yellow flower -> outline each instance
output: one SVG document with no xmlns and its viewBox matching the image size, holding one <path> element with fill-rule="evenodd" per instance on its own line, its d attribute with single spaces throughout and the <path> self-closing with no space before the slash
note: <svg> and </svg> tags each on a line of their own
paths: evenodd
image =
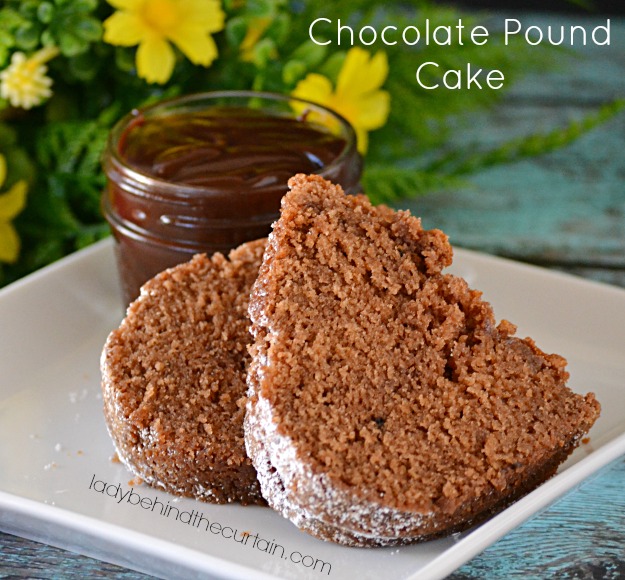
<svg viewBox="0 0 625 580">
<path fill-rule="evenodd" d="M 118 9 L 104 23 L 104 40 L 108 43 L 121 46 L 138 46 L 136 57 L 137 75 L 150 83 L 164 83 L 168 81 L 174 69 L 175 55 L 170 43 L 174 44 L 192 63 L 208 67 L 217 56 L 217 47 L 211 35 L 223 29 L 225 16 L 221 9 L 220 0 L 107 0 L 109 4 Z"/>
<path fill-rule="evenodd" d="M 251 20 L 248 27 L 246 34 L 239 48 L 241 56 L 241 60 L 245 62 L 252 62 L 254 59 L 254 48 L 273 20 L 268 17 L 258 17 Z"/>
<path fill-rule="evenodd" d="M 10 65 L 4 71 L 0 72 L 0 96 L 10 102 L 12 106 L 28 109 L 38 105 L 51 96 L 52 79 L 46 76 L 47 70 L 46 63 L 59 54 L 59 50 L 55 47 L 44 47 L 28 58 L 23 52 L 15 52 L 12 56 Z"/>
<path fill-rule="evenodd" d="M 386 122 L 390 109 L 390 96 L 388 92 L 380 89 L 388 74 L 388 62 L 385 52 L 379 52 L 372 57 L 363 49 L 355 47 L 348 51 L 338 76 L 335 91 L 328 77 L 315 73 L 311 73 L 298 83 L 293 92 L 293 96 L 321 104 L 337 112 L 350 122 L 357 134 L 359 151 L 364 154 L 368 146 L 368 132 L 382 127 Z"/>
<path fill-rule="evenodd" d="M 21 212 L 25 205 L 27 186 L 26 181 L 20 180 L 11 187 L 6 193 L 0 194 L 0 262 L 11 263 L 16 261 L 19 253 L 20 245 L 19 237 L 11 221 L 15 216 Z M 7 170 L 5 157 L 0 154 L 0 187 L 4 184 L 6 177 Z"/>
</svg>

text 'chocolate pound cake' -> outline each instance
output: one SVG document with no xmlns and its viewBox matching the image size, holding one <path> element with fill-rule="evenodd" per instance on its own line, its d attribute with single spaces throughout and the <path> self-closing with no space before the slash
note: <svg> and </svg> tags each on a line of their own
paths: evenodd
<svg viewBox="0 0 625 580">
<path fill-rule="evenodd" d="M 318 177 L 298 175 L 290 181 L 291 190 L 283 199 L 281 217 L 275 225 L 249 302 L 254 341 L 248 377 L 248 405 L 245 426 L 246 448 L 257 470 L 263 494 L 272 506 L 312 535 L 350 545 L 392 545 L 420 541 L 468 527 L 502 508 L 552 475 L 598 417 L 599 406 L 593 395 L 579 396 L 566 387 L 565 359 L 543 353 L 532 340 L 515 338 L 513 325 L 505 321 L 497 326 L 490 306 L 460 278 L 440 273 L 451 263 L 452 251 L 442 231 L 423 231 L 419 220 L 406 213 L 373 206 L 363 197 L 352 197 Z"/>
<path fill-rule="evenodd" d="M 245 453 L 243 435 L 246 366 L 249 359 L 247 348 L 251 341 L 247 311 L 250 290 L 260 267 L 265 239 L 240 246 L 230 253 L 228 259 L 217 253 L 211 258 L 201 255 L 158 275 L 143 286 L 140 297 L 131 305 L 120 327 L 111 333 L 105 345 L 101 358 L 104 413 L 108 429 L 123 463 L 148 483 L 174 493 L 195 497 L 211 502 L 263 503 L 254 468 Z"/>
</svg>

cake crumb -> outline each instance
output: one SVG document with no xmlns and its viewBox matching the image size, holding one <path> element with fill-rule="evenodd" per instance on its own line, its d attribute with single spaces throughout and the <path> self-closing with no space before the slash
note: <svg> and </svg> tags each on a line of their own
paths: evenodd
<svg viewBox="0 0 625 580">
<path fill-rule="evenodd" d="M 532 339 L 515 337 L 516 327 L 505 319 L 498 323 L 491 305 L 462 278 L 446 272 L 454 254 L 445 233 L 426 229 L 408 212 L 372 205 L 365 196 L 351 196 L 318 176 L 297 175 L 289 181 L 290 191 L 282 198 L 281 215 L 273 228 L 249 305 L 254 340 L 248 376 L 248 398 L 245 431 L 246 443 L 268 503 L 304 530 L 317 537 L 353 546 L 402 545 L 450 534 L 485 520 L 551 477 L 599 417 L 600 406 L 593 393 L 579 395 L 567 387 L 566 359 L 542 351 Z"/>
<path fill-rule="evenodd" d="M 149 484 L 177 495 L 193 497 L 214 503 L 234 502 L 264 504 L 254 468 L 245 451 L 243 435 L 244 408 L 236 403 L 246 394 L 246 372 L 249 359 L 247 348 L 251 341 L 249 317 L 247 313 L 250 289 L 258 274 L 267 240 L 263 239 L 241 245 L 225 256 L 219 252 L 210 257 L 203 254 L 158 274 L 144 285 L 139 296 L 128 308 L 125 319 L 108 337 L 101 356 L 102 386 L 105 419 L 119 458 L 135 474 Z"/>
</svg>

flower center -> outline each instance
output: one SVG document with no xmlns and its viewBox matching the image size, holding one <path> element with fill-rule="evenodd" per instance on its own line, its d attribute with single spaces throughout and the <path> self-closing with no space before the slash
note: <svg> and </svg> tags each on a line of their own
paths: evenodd
<svg viewBox="0 0 625 580">
<path fill-rule="evenodd" d="M 180 12 L 174 0 L 148 0 L 143 3 L 141 13 L 143 18 L 150 28 L 165 35 L 171 29 L 175 28 L 180 18 Z"/>
</svg>

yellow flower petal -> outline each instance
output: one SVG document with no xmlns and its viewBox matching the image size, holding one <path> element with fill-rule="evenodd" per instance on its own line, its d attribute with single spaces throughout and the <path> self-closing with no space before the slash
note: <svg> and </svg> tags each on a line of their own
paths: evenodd
<svg viewBox="0 0 625 580">
<path fill-rule="evenodd" d="M 390 109 L 390 96 L 388 92 L 384 91 L 376 91 L 362 96 L 356 101 L 352 105 L 353 124 L 368 131 L 380 128 L 386 123 Z"/>
<path fill-rule="evenodd" d="M 133 11 L 137 10 L 140 6 L 146 0 L 107 0 L 108 4 L 109 4 L 115 8 L 121 10 Z"/>
<path fill-rule="evenodd" d="M 355 126 L 355 130 L 357 141 L 357 147 L 358 151 L 361 155 L 365 154 L 368 148 L 368 132 L 361 128 Z"/>
<path fill-rule="evenodd" d="M 0 154 L 0 188 L 4 183 L 6 179 L 7 172 L 7 168 L 6 159 L 4 155 Z"/>
<path fill-rule="evenodd" d="M 0 194 L 0 222 L 8 222 L 21 212 L 25 205 L 26 200 L 27 186 L 26 181 L 20 180 L 11 187 L 6 193 Z"/>
<path fill-rule="evenodd" d="M 126 12 L 116 12 L 103 22 L 104 29 L 104 33 L 103 37 L 104 41 L 110 44 L 120 46 L 133 46 L 138 44 L 149 35 L 149 30 L 145 25 L 142 19 L 135 14 Z"/>
<path fill-rule="evenodd" d="M 40 64 L 44 64 L 48 62 L 60 54 L 60 49 L 55 46 L 45 46 L 37 51 L 31 58 L 31 60 Z"/>
<path fill-rule="evenodd" d="M 337 79 L 336 89 L 334 92 L 330 79 L 318 74 L 310 74 L 298 84 L 292 94 L 297 97 L 306 99 L 324 105 L 342 115 L 353 127 L 357 136 L 359 152 L 365 154 L 368 144 L 368 131 L 382 127 L 386 123 L 390 109 L 390 96 L 388 92 L 379 89 L 385 81 L 388 74 L 388 62 L 385 52 L 379 52 L 372 58 L 366 50 L 356 47 L 348 51 Z"/>
<path fill-rule="evenodd" d="M 271 21 L 271 19 L 267 17 L 258 17 L 251 20 L 248 24 L 246 34 L 239 47 L 241 51 L 249 50 L 255 45 L 264 33 Z"/>
<path fill-rule="evenodd" d="M 173 42 L 192 63 L 209 66 L 217 56 L 217 47 L 210 33 L 223 29 L 225 17 L 220 0 L 106 0 L 118 10 L 104 22 L 104 40 L 112 45 L 129 46 L 139 45 L 136 58 L 138 76 L 149 82 L 164 83 L 168 81 L 173 71 L 175 63 L 175 54 L 169 42 Z"/>
<path fill-rule="evenodd" d="M 19 254 L 20 244 L 20 239 L 14 227 L 9 223 L 4 223 L 0 222 L 0 262 L 13 263 L 16 261 Z"/>
<path fill-rule="evenodd" d="M 367 73 L 365 80 L 364 87 L 367 91 L 382 87 L 387 78 L 389 71 L 388 59 L 385 52 L 379 51 L 370 60 Z"/>
<path fill-rule="evenodd" d="M 141 43 L 137 51 L 136 59 L 138 76 L 145 79 L 148 83 L 158 83 L 163 84 L 169 80 L 173 71 L 175 62 L 175 56 L 173 50 L 168 42 L 155 35 L 151 35 Z"/>
<path fill-rule="evenodd" d="M 182 22 L 190 24 L 192 23 L 202 27 L 205 32 L 211 33 L 220 31 L 224 28 L 225 20 L 225 14 L 221 8 L 221 4 L 219 0 L 183 0 L 179 2 L 179 9 L 182 16 Z"/>
<path fill-rule="evenodd" d="M 332 82 L 326 77 L 316 73 L 309 73 L 303 80 L 299 81 L 292 93 L 294 97 L 300 98 L 324 105 L 328 103 L 332 94 Z"/>
<path fill-rule="evenodd" d="M 363 80 L 365 70 L 368 74 L 367 66 L 369 59 L 369 53 L 363 49 L 358 47 L 354 47 L 347 52 L 342 66 L 337 79 L 337 92 L 346 93 L 355 85 L 359 85 Z"/>
<path fill-rule="evenodd" d="M 178 26 L 175 31 L 169 35 L 170 40 L 179 48 L 192 63 L 204 66 L 208 66 L 214 61 L 218 54 L 217 47 L 212 37 L 207 34 L 204 28 L 196 25 Z"/>
<path fill-rule="evenodd" d="M 385 52 L 379 52 L 371 58 L 368 52 L 358 47 L 354 47 L 348 51 L 344 62 L 337 79 L 337 94 L 343 95 L 347 98 L 357 98 L 357 95 L 361 95 L 377 89 L 381 87 L 385 81 L 388 74 L 388 62 Z"/>
</svg>

